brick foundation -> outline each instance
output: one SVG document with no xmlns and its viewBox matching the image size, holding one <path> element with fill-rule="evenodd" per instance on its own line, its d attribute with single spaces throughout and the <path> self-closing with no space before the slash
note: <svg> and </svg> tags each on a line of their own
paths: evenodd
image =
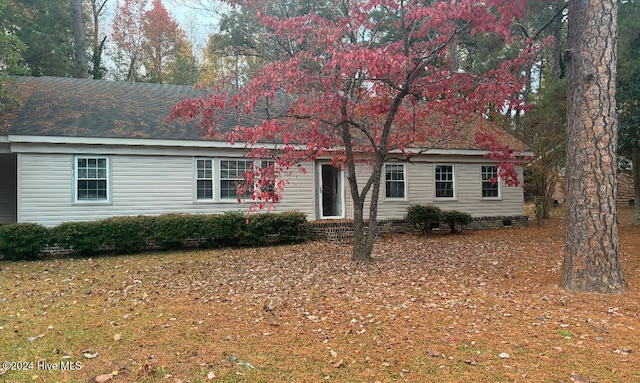
<svg viewBox="0 0 640 383">
<path fill-rule="evenodd" d="M 348 220 L 325 220 L 310 222 L 310 240 L 316 240 L 343 243 L 349 243 L 353 236 L 353 230 L 352 221 Z M 528 216 L 506 216 L 504 217 L 476 217 L 471 224 L 462 228 L 465 230 L 480 230 L 506 228 L 521 228 L 528 227 L 529 220 Z M 418 232 L 419 230 L 408 225 L 405 220 L 383 220 L 378 222 L 378 234 L 401 233 Z M 439 228 L 434 230 L 449 230 L 448 225 L 444 224 Z"/>
</svg>

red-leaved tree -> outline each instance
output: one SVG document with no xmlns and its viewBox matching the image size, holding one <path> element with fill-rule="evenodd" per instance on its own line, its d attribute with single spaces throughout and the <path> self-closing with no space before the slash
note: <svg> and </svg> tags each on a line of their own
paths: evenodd
<svg viewBox="0 0 640 383">
<path fill-rule="evenodd" d="M 138 76 L 138 72 L 142 62 L 142 46 L 144 41 L 142 20 L 145 12 L 145 8 L 147 4 L 147 0 L 125 0 L 121 6 L 119 2 L 116 3 L 117 10 L 113 20 L 113 27 L 112 38 L 116 46 L 115 60 L 123 69 L 125 81 L 136 81 Z"/>
<path fill-rule="evenodd" d="M 186 100 L 174 107 L 172 118 L 196 119 L 206 135 L 215 137 L 221 135 L 230 143 L 242 142 L 250 151 L 249 157 L 270 160 L 269 165 L 253 169 L 245 174 L 246 185 L 258 185 L 247 190 L 254 201 L 277 202 L 285 185 L 282 174 L 297 169 L 302 162 L 325 158 L 346 171 L 353 208 L 354 240 L 352 260 L 370 261 L 375 238 L 378 202 L 384 163 L 391 160 L 402 161 L 425 151 L 458 134 L 473 120 L 476 126 L 489 114 L 501 110 L 517 110 L 523 106 L 520 95 L 524 88 L 522 68 L 532 57 L 532 46 L 526 45 L 519 56 L 483 73 L 467 73 L 457 69 L 451 55 L 464 53 L 455 48 L 457 39 L 465 34 L 494 34 L 512 43 L 510 28 L 514 20 L 523 18 L 526 0 L 460 0 L 452 1 L 394 0 L 329 0 L 317 3 L 316 8 L 301 16 L 279 17 L 270 12 L 270 0 L 226 0 L 232 5 L 253 9 L 267 32 L 264 38 L 273 38 L 282 52 L 235 93 L 214 89 L 197 99 Z M 492 158 L 498 162 L 502 179 L 509 183 L 517 182 L 513 152 L 501 145 L 492 133 L 476 134 L 477 143 L 490 150 Z M 268 117 L 257 123 L 242 124 L 243 116 L 266 111 Z M 230 130 L 221 121 L 233 110 L 240 116 L 237 126 Z M 369 200 L 368 225 L 365 221 L 365 198 Z"/>
<path fill-rule="evenodd" d="M 153 82 L 165 82 L 165 78 L 168 71 L 168 66 L 175 58 L 179 54 L 181 46 L 188 44 L 186 38 L 186 34 L 179 26 L 177 22 L 168 12 L 160 0 L 153 0 L 151 9 L 144 14 L 142 29 L 144 37 L 142 48 L 144 55 L 143 59 L 148 79 Z"/>
</svg>

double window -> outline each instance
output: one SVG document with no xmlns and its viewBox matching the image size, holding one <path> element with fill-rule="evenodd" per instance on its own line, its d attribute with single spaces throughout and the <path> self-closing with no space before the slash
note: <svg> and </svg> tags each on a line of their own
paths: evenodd
<svg viewBox="0 0 640 383">
<path fill-rule="evenodd" d="M 109 164 L 108 157 L 104 156 L 77 156 L 75 159 L 75 167 L 74 171 L 75 179 L 75 202 L 108 202 L 110 197 L 109 188 Z"/>
<path fill-rule="evenodd" d="M 498 168 L 493 165 L 483 165 L 481 169 L 482 185 L 482 198 L 500 198 L 500 187 L 498 175 Z"/>
<path fill-rule="evenodd" d="M 455 188 L 454 165 L 435 165 L 435 188 L 436 198 L 454 198 L 455 194 Z"/>
<path fill-rule="evenodd" d="M 254 166 L 259 166 L 264 169 L 273 164 L 273 161 L 266 161 L 254 162 L 253 160 L 233 159 L 224 159 L 220 160 L 208 159 L 196 159 L 196 200 L 217 200 L 236 201 L 238 198 L 239 186 L 243 193 L 239 198 L 250 198 L 254 190 L 254 185 L 244 185 L 245 181 L 245 173 L 252 170 Z M 274 184 L 272 183 L 266 187 L 274 190 Z"/>
<path fill-rule="evenodd" d="M 385 194 L 386 198 L 391 198 L 404 199 L 405 197 L 406 183 L 405 164 L 385 164 Z"/>
</svg>

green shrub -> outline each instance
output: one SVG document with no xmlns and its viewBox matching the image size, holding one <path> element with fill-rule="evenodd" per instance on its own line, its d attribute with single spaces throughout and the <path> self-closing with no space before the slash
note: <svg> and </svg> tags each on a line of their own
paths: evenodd
<svg viewBox="0 0 640 383">
<path fill-rule="evenodd" d="M 100 221 L 101 243 L 108 247 L 113 247 L 113 251 L 117 254 L 130 254 L 138 252 L 147 245 L 147 229 L 151 221 L 150 217 L 139 216 L 137 217 L 130 217 L 125 216 L 121 217 L 114 217 Z"/>
<path fill-rule="evenodd" d="M 208 215 L 203 217 L 200 233 L 205 242 L 206 246 L 218 248 L 236 246 L 240 243 L 245 235 L 246 219 L 245 214 L 240 212 L 229 212 L 219 215 Z"/>
<path fill-rule="evenodd" d="M 101 221 L 91 221 L 89 222 L 65 222 L 52 229 L 52 241 L 59 246 L 73 250 L 77 254 L 83 256 L 87 256 L 96 254 L 104 243 L 104 237 L 102 233 L 101 225 Z"/>
<path fill-rule="evenodd" d="M 148 220 L 150 224 L 148 229 L 149 237 L 148 239 L 163 249 L 178 249 L 184 247 L 185 242 L 189 239 L 194 239 L 200 233 L 203 219 L 201 215 L 175 214 L 165 214 Z"/>
<path fill-rule="evenodd" d="M 246 227 L 243 238 L 244 245 L 253 246 L 262 246 L 266 245 L 270 242 L 276 242 L 272 239 L 277 235 L 277 229 L 274 224 L 275 219 L 272 214 L 266 213 L 268 214 L 261 214 L 249 216 L 246 222 Z"/>
<path fill-rule="evenodd" d="M 43 258 L 42 250 L 46 246 L 49 235 L 49 230 L 45 227 L 41 225 L 32 223 L 18 223 L 8 225 L 0 226 L 0 258 L 7 260 L 33 260 Z"/>
<path fill-rule="evenodd" d="M 277 227 L 277 231 L 279 242 L 283 244 L 298 243 L 307 241 L 309 228 L 308 222 L 305 214 L 300 212 L 288 212 L 284 213 L 274 214 L 277 218 L 274 223 Z"/>
<path fill-rule="evenodd" d="M 441 211 L 438 207 L 429 205 L 425 206 L 419 205 L 412 205 L 408 207 L 406 219 L 411 226 L 418 226 L 423 234 L 430 234 L 433 228 L 438 227 L 441 219 Z"/>
<path fill-rule="evenodd" d="M 244 238 L 248 245 L 257 246 L 261 246 L 274 243 L 283 244 L 304 242 L 307 238 L 307 222 L 305 214 L 297 212 L 289 212 L 276 214 L 272 213 L 260 214 L 249 217 L 249 221 Z"/>
<path fill-rule="evenodd" d="M 443 222 L 449 225 L 452 234 L 461 232 L 463 227 L 471 223 L 473 219 L 471 215 L 467 213 L 458 211 L 448 211 L 443 213 L 442 218 Z"/>
<path fill-rule="evenodd" d="M 47 244 L 55 244 L 82 256 L 90 256 L 109 249 L 116 254 L 129 254 L 138 252 L 151 244 L 156 245 L 163 249 L 178 249 L 189 245 L 189 241 L 196 241 L 190 245 L 217 247 L 248 246 L 259 246 L 277 243 L 293 243 L 302 242 L 307 239 L 308 229 L 306 217 L 303 213 L 292 212 L 277 214 L 258 214 L 247 217 L 243 212 L 230 212 L 219 215 L 167 214 L 155 217 L 142 216 L 134 217 L 114 217 L 100 221 L 82 222 L 66 222 L 50 230 L 35 224 L 23 224 L 0 226 L 0 258 L 15 260 L 20 259 L 36 259 L 42 257 L 41 250 Z"/>
</svg>

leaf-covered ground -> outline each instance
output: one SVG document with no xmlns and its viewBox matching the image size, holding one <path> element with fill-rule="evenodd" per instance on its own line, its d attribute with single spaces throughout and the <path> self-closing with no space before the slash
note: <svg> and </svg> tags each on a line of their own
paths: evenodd
<svg viewBox="0 0 640 383">
<path fill-rule="evenodd" d="M 235 250 L 152 253 L 134 256 L 10 263 L 0 263 L 0 361 L 15 362 L 0 371 L 0 381 L 15 382 L 209 382 L 563 382 L 640 382 L 640 229 L 631 227 L 631 209 L 621 210 L 621 258 L 628 289 L 620 295 L 570 294 L 558 288 L 563 236 L 561 218 L 555 218 L 541 227 L 533 222 L 530 228 L 475 232 L 452 236 L 438 234 L 428 237 L 405 235 L 384 238 L 376 244 L 374 264 L 366 265 L 351 263 L 348 247 L 316 242 L 295 246 Z"/>
</svg>

